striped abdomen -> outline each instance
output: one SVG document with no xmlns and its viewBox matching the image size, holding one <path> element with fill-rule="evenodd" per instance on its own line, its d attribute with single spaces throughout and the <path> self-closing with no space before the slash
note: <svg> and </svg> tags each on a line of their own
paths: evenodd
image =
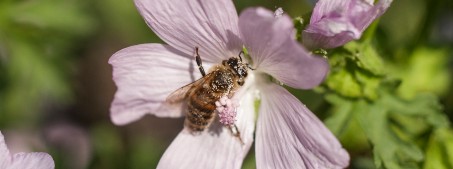
<svg viewBox="0 0 453 169">
<path fill-rule="evenodd" d="M 208 127 L 215 118 L 215 114 L 214 112 L 216 108 L 215 102 L 219 100 L 223 93 L 218 94 L 212 91 L 211 89 L 200 86 L 199 88 L 193 91 L 188 100 L 188 108 L 185 121 L 186 126 L 193 131 L 202 131 Z"/>
</svg>

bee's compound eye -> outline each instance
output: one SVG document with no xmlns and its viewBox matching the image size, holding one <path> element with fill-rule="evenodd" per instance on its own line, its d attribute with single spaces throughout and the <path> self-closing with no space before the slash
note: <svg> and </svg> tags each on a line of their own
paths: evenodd
<svg viewBox="0 0 453 169">
<path fill-rule="evenodd" d="M 244 80 L 242 78 L 237 81 L 238 85 L 242 86 L 244 84 Z"/>
</svg>

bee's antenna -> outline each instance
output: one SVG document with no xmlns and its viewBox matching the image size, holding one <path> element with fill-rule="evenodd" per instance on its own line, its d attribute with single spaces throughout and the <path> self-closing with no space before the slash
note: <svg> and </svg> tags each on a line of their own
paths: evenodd
<svg viewBox="0 0 453 169">
<path fill-rule="evenodd" d="M 256 69 L 251 67 L 250 64 L 246 63 L 248 64 L 246 64 L 248 68 L 252 70 L 256 70 Z"/>
</svg>

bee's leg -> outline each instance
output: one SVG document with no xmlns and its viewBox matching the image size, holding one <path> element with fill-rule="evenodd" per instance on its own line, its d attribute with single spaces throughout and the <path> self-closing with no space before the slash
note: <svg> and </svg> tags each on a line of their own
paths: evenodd
<svg viewBox="0 0 453 169">
<path fill-rule="evenodd" d="M 239 131 L 238 127 L 234 124 L 232 125 L 231 125 L 228 127 L 230 131 L 233 135 L 233 136 L 237 137 L 242 145 L 244 145 L 244 143 L 241 137 L 240 131 Z"/>
<path fill-rule="evenodd" d="M 199 55 L 198 51 L 198 47 L 195 47 L 195 56 L 196 62 L 198 66 L 200 73 L 201 71 L 202 76 L 205 76 L 206 74 L 202 65 L 201 57 Z"/>
<path fill-rule="evenodd" d="M 241 50 L 238 55 L 241 62 L 243 61 L 242 58 L 242 57 L 244 54 L 245 53 Z"/>
</svg>

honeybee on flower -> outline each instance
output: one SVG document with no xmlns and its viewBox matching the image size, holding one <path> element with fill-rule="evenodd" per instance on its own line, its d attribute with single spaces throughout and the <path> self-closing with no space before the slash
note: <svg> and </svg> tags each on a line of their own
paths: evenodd
<svg viewBox="0 0 453 169">
<path fill-rule="evenodd" d="M 242 163 L 251 146 L 255 136 L 255 144 L 257 168 L 346 168 L 349 163 L 349 156 L 335 137 L 310 110 L 284 88 L 270 80 L 271 77 L 291 87 L 302 89 L 309 89 L 318 85 L 325 77 L 330 67 L 324 58 L 312 55 L 293 38 L 293 22 L 285 13 L 276 18 L 273 12 L 263 8 L 250 8 L 243 11 L 239 17 L 231 0 L 201 0 L 197 1 L 185 0 L 135 0 L 136 6 L 150 28 L 168 45 L 156 44 L 145 44 L 128 47 L 114 54 L 109 61 L 113 68 L 113 78 L 118 88 L 111 106 L 111 118 L 116 125 L 123 125 L 135 121 L 148 113 L 161 117 L 179 117 L 190 115 L 186 102 L 174 104 L 167 102 L 167 98 L 174 91 L 201 78 L 203 74 L 194 60 L 194 47 L 200 47 L 199 54 L 205 68 L 209 69 L 236 56 L 245 48 L 249 57 L 243 58 L 254 70 L 247 72 L 247 76 L 243 76 L 243 85 L 239 80 L 235 81 L 240 87 L 234 88 L 234 94 L 226 94 L 226 99 L 236 103 L 227 104 L 221 96 L 215 105 L 220 117 L 236 116 L 233 121 L 222 119 L 228 124 L 234 123 L 233 133 L 240 134 L 241 142 L 228 131 L 221 119 L 213 121 L 197 135 L 186 125 L 165 152 L 158 164 L 158 168 L 241 168 Z M 260 103 L 258 110 L 255 109 L 255 103 L 258 99 Z M 258 112 L 258 117 L 255 130 L 255 112 Z M 228 112 L 234 109 L 234 113 Z"/>
</svg>

